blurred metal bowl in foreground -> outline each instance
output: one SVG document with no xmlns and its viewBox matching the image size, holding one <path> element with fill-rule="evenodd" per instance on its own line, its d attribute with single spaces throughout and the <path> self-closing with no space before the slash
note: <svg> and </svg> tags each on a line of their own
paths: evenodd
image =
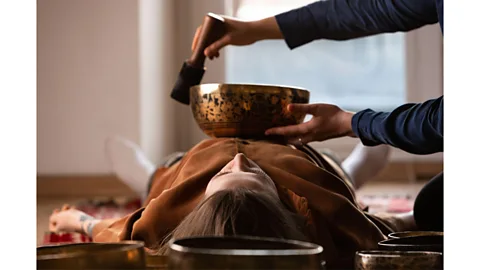
<svg viewBox="0 0 480 270">
<path fill-rule="evenodd" d="M 146 255 L 146 269 L 149 270 L 159 270 L 168 269 L 168 258 L 167 256 L 159 255 Z"/>
<path fill-rule="evenodd" d="M 407 237 L 422 236 L 442 236 L 442 238 L 444 234 L 443 232 L 431 231 L 403 231 L 405 232 L 400 232 L 390 233 L 388 236 L 388 238 L 393 239 L 403 238 Z"/>
<path fill-rule="evenodd" d="M 356 253 L 355 260 L 355 270 L 435 270 L 443 269 L 443 258 L 442 253 L 436 252 L 408 251 L 360 251 Z"/>
<path fill-rule="evenodd" d="M 303 122 L 305 118 L 305 113 L 292 113 L 287 110 L 288 104 L 295 103 L 309 104 L 310 91 L 298 88 L 272 85 L 236 84 L 202 84 L 190 88 L 190 104 L 193 115 L 197 123 L 204 133 L 211 137 L 234 137 L 253 138 L 264 137 L 265 130 L 274 127 L 298 124 Z"/>
<path fill-rule="evenodd" d="M 325 263 L 322 256 L 323 248 L 315 244 L 291 240 L 286 240 L 280 239 L 239 236 L 237 237 L 199 237 L 179 239 L 170 241 L 169 246 L 169 254 L 168 263 L 169 269 L 282 269 L 316 269 L 320 270 L 324 269 Z"/>
<path fill-rule="evenodd" d="M 381 241 L 378 243 L 378 247 L 380 250 L 403 251 L 428 251 L 443 252 L 443 236 L 437 235 L 430 235 L 428 236 L 424 235 L 422 236 L 414 236 L 395 239 L 390 239 Z"/>
<path fill-rule="evenodd" d="M 46 246 L 37 248 L 37 269 L 145 269 L 145 254 L 143 242 L 129 241 L 114 243 L 86 243 Z"/>
</svg>

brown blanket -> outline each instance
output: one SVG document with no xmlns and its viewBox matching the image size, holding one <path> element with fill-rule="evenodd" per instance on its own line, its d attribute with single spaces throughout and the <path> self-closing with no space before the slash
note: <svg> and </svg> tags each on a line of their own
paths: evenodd
<svg viewBox="0 0 480 270">
<path fill-rule="evenodd" d="M 169 168 L 159 168 L 155 173 L 151 191 L 143 207 L 131 214 L 112 223 L 99 224 L 94 231 L 94 242 L 108 242 L 126 240 L 140 240 L 145 242 L 147 247 L 154 247 L 181 222 L 184 217 L 201 201 L 206 187 L 211 178 L 238 153 L 243 153 L 261 167 L 274 181 L 280 196 L 285 203 L 292 205 L 297 212 L 308 220 L 304 230 L 309 240 L 322 246 L 329 266 L 340 267 L 352 267 L 355 251 L 376 248 L 379 241 L 385 239 L 385 234 L 396 230 L 395 219 L 375 217 L 364 213 L 356 201 L 354 192 L 345 179 L 341 169 L 327 157 L 317 153 L 308 147 L 296 148 L 272 142 L 226 138 L 204 140 L 190 150 L 181 161 Z"/>
</svg>

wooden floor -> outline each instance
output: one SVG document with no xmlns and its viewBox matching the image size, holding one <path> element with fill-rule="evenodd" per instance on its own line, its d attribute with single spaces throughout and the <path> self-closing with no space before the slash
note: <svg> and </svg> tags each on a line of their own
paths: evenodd
<svg viewBox="0 0 480 270">
<path fill-rule="evenodd" d="M 48 231 L 48 219 L 53 209 L 62 207 L 63 204 L 70 204 L 74 205 L 78 202 L 89 198 L 81 197 L 74 197 L 70 196 L 66 197 L 57 196 L 53 197 L 49 197 L 39 196 L 37 199 L 37 245 L 42 244 L 44 233 Z M 359 195 L 383 194 L 387 193 L 392 194 L 408 194 L 412 196 L 416 196 L 421 188 L 424 184 L 424 182 L 419 182 L 411 184 L 401 183 L 370 183 L 358 191 Z"/>
</svg>

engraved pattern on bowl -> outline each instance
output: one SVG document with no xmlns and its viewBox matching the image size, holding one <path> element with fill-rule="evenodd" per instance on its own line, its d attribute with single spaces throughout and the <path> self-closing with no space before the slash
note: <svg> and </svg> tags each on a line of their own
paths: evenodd
<svg viewBox="0 0 480 270">
<path fill-rule="evenodd" d="M 290 113 L 287 108 L 288 104 L 295 103 L 309 104 L 310 93 L 304 89 L 283 86 L 267 85 L 220 84 L 203 84 L 195 86 L 190 89 L 191 111 L 197 123 L 204 133 L 211 137 L 263 137 L 266 130 L 272 127 L 284 126 L 298 124 L 303 122 L 305 118 L 305 113 Z"/>
</svg>

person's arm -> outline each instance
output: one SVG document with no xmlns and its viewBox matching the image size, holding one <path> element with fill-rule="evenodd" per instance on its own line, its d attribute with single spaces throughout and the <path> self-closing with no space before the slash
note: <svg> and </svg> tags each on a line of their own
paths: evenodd
<svg viewBox="0 0 480 270">
<path fill-rule="evenodd" d="M 95 238 L 98 233 L 108 228 L 121 219 L 119 218 L 115 218 L 117 219 L 94 219 L 85 223 L 82 227 L 84 234 L 92 238 Z"/>
<path fill-rule="evenodd" d="M 367 146 L 373 146 L 381 144 L 388 144 L 414 154 L 430 154 L 438 152 L 443 152 L 443 95 L 441 98 L 429 100 L 423 103 L 414 104 L 414 103 L 402 105 L 389 113 L 383 112 L 375 112 L 369 109 L 361 111 L 353 115 L 351 124 L 352 130 L 356 136 L 360 138 L 363 144 Z"/>
<path fill-rule="evenodd" d="M 318 39 L 344 40 L 378 34 L 412 30 L 428 24 L 433 24 L 438 22 L 435 0 L 327 0 L 323 1 L 318 1 L 306 6 L 276 15 L 276 20 L 286 42 L 290 49 L 292 49 Z"/>
<path fill-rule="evenodd" d="M 133 229 L 134 224 L 140 219 L 143 212 L 145 208 L 140 208 L 134 212 L 121 218 L 111 219 L 95 220 L 92 227 L 89 230 L 88 224 L 82 225 L 86 234 L 92 238 L 94 242 L 117 242 L 127 240 L 133 240 L 131 233 Z"/>
<path fill-rule="evenodd" d="M 284 126 L 268 129 L 264 134 L 269 135 L 278 135 L 286 137 L 289 143 L 296 144 L 303 144 L 314 141 L 320 141 L 347 136 L 360 138 L 363 144 L 367 146 L 373 146 L 381 144 L 388 144 L 413 154 L 429 154 L 443 151 L 443 95 L 442 97 L 417 104 L 406 104 L 399 107 L 390 112 L 375 112 L 369 109 L 354 113 L 343 110 L 336 105 L 328 104 L 288 104 L 288 110 L 293 113 L 309 114 L 313 116 L 311 120 L 297 125 Z"/>
</svg>

